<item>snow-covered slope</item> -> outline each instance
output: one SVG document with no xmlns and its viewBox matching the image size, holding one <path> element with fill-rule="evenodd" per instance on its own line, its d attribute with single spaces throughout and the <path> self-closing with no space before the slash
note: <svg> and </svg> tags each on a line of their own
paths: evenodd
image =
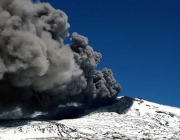
<svg viewBox="0 0 180 140">
<path fill-rule="evenodd" d="M 87 112 L 79 118 L 75 119 L 64 120 L 56 121 L 32 121 L 34 120 L 27 121 L 27 120 L 3 122 L 0 127 L 0 139 L 7 139 L 11 140 L 22 139 L 83 139 L 96 139 L 94 140 L 102 139 L 106 140 L 113 139 L 149 139 L 161 139 L 159 140 L 168 139 L 180 139 L 180 109 L 172 107 L 161 105 L 147 101 L 142 99 L 126 97 L 119 98 L 119 102 L 111 106 L 104 107 L 97 110 Z"/>
</svg>

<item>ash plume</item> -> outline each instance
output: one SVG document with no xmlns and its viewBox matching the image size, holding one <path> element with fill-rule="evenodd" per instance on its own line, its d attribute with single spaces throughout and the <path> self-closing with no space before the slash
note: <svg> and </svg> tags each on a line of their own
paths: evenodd
<svg viewBox="0 0 180 140">
<path fill-rule="evenodd" d="M 101 58 L 101 54 L 93 50 L 91 46 L 88 45 L 88 40 L 87 38 L 76 33 L 73 33 L 71 38 L 72 44 L 66 45 L 62 42 L 68 35 L 69 37 L 68 29 L 71 25 L 67 22 L 68 17 L 63 11 L 54 9 L 49 3 L 34 3 L 29 0 L 1 0 L 0 3 L 0 78 L 0 119 L 12 119 L 33 117 L 37 112 L 41 112 L 47 114 L 53 113 L 58 115 L 59 110 L 79 106 L 83 110 L 89 107 L 105 105 L 115 100 L 117 95 L 120 91 L 121 87 L 114 78 L 111 70 L 106 68 L 101 71 L 95 70 Z M 71 112 L 71 110 L 67 110 L 66 112 Z"/>
</svg>

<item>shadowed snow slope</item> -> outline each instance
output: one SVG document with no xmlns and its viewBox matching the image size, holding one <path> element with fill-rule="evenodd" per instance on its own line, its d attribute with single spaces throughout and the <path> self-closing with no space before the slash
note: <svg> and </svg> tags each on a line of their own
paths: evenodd
<svg viewBox="0 0 180 140">
<path fill-rule="evenodd" d="M 118 98 L 119 101 L 111 106 L 107 106 L 93 111 L 88 111 L 83 115 L 79 118 L 66 120 L 54 121 L 50 121 L 25 120 L 21 120 L 1 122 L 0 127 L 0 139 L 14 139 L 12 140 L 19 139 L 84 139 L 96 139 L 94 140 L 102 139 L 106 140 L 113 139 L 148 139 L 161 139 L 159 140 L 168 139 L 180 139 L 180 109 L 168 106 L 161 105 L 147 101 L 143 99 L 126 97 L 127 96 Z"/>
</svg>

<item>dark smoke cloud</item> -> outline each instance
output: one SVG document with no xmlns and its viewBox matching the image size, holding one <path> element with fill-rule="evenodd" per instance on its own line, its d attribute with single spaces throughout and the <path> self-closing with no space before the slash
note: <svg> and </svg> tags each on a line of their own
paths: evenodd
<svg viewBox="0 0 180 140">
<path fill-rule="evenodd" d="M 70 26 L 67 20 L 67 16 L 63 11 L 54 9 L 49 3 L 32 3 L 31 0 L 1 0 L 0 3 L 0 119 L 11 119 L 31 117 L 36 116 L 38 113 L 43 114 L 57 114 L 65 108 L 68 113 L 72 111 L 71 109 L 78 107 L 82 110 L 84 110 L 88 107 L 98 106 L 110 103 L 112 101 L 114 101 L 118 93 L 121 89 L 120 85 L 116 83 L 111 70 L 105 68 L 101 71 L 95 70 L 101 58 L 101 54 L 94 51 L 88 44 L 88 40 L 86 37 L 73 33 L 71 38 L 72 44 L 68 45 L 64 45 L 63 40 L 69 35 L 68 30 Z"/>
<path fill-rule="evenodd" d="M 95 69 L 97 65 L 100 61 L 101 57 L 102 57 L 100 53 L 94 52 L 92 48 L 88 44 L 88 40 L 86 37 L 76 34 L 78 33 L 73 33 L 71 39 L 73 43 L 71 46 L 71 50 L 72 49 L 74 53 L 74 57 L 75 61 L 80 67 L 83 71 L 84 75 L 87 80 L 87 86 L 85 90 L 83 90 L 83 95 L 86 95 L 90 101 L 90 102 L 94 101 L 98 101 L 95 103 L 103 103 L 107 102 L 106 100 L 110 99 L 114 99 L 117 95 L 120 92 L 121 88 L 119 84 L 116 84 L 116 80 L 114 79 L 112 71 L 109 69 L 105 68 L 101 71 L 99 71 L 95 70 Z"/>
</svg>

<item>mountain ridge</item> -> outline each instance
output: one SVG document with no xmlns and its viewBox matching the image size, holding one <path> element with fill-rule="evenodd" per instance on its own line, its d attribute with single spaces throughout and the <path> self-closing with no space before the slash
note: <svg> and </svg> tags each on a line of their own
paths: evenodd
<svg viewBox="0 0 180 140">
<path fill-rule="evenodd" d="M 0 140 L 23 139 L 86 139 L 101 139 L 105 140 L 112 139 L 159 139 L 163 140 L 168 139 L 180 139 L 180 108 L 173 107 L 162 105 L 155 103 L 142 99 L 124 96 L 122 97 L 118 97 L 118 102 L 110 106 L 102 107 L 98 109 L 87 111 L 82 115 L 78 118 L 73 119 L 55 120 L 20 120 L 12 121 L 1 123 L 0 132 Z"/>
</svg>

